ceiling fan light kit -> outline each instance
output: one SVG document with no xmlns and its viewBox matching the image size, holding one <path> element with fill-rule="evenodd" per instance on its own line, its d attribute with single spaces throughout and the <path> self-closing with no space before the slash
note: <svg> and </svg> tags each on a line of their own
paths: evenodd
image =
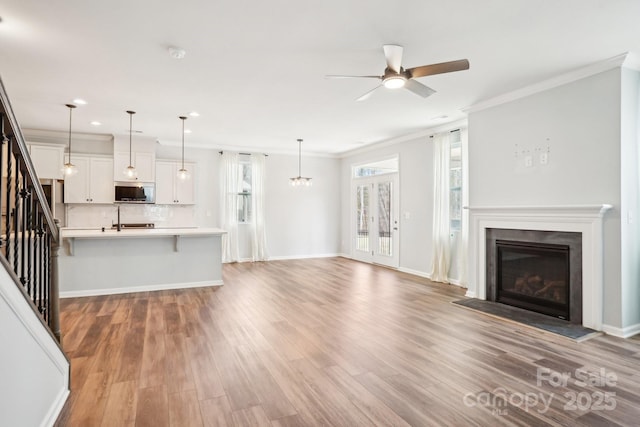
<svg viewBox="0 0 640 427">
<path fill-rule="evenodd" d="M 391 89 L 396 89 L 404 87 L 407 79 L 404 76 L 398 75 L 397 76 L 385 77 L 384 81 L 383 79 L 383 84 L 386 88 Z"/>
<path fill-rule="evenodd" d="M 436 91 L 414 79 L 418 78 L 433 75 L 465 70 L 469 69 L 469 61 L 465 59 L 440 63 L 421 66 L 405 69 L 401 66 L 403 51 L 403 47 L 398 45 L 384 45 L 383 49 L 387 65 L 382 76 L 368 75 L 357 76 L 335 75 L 328 75 L 327 78 L 373 78 L 381 80 L 381 84 L 359 97 L 356 101 L 361 101 L 367 99 L 374 91 L 383 86 L 389 89 L 405 88 L 417 95 L 425 98 L 436 92 Z"/>
</svg>

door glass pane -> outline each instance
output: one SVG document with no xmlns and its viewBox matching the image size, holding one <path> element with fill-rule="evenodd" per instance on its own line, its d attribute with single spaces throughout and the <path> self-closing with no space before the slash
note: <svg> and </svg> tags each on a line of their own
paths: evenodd
<svg viewBox="0 0 640 427">
<path fill-rule="evenodd" d="M 357 219 L 356 230 L 356 249 L 362 251 L 369 251 L 369 220 L 368 222 L 369 215 L 368 211 L 369 203 L 369 185 L 362 185 L 357 187 L 356 202 Z"/>
<path fill-rule="evenodd" d="M 380 255 L 392 256 L 392 243 L 391 245 L 392 234 L 391 215 L 392 217 L 391 206 L 391 200 L 392 182 L 380 182 L 378 186 L 378 251 Z"/>
</svg>

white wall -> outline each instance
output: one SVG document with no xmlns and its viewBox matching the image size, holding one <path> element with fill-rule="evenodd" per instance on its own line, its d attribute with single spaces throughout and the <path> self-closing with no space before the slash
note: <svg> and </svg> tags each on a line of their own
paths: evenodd
<svg viewBox="0 0 640 427">
<path fill-rule="evenodd" d="M 340 251 L 340 214 L 342 210 L 340 170 L 340 160 L 335 158 L 302 156 L 302 175 L 312 178 L 313 185 L 309 187 L 291 187 L 288 178 L 298 176 L 298 155 L 271 154 L 266 161 L 266 181 L 265 192 L 267 243 L 271 259 L 337 255 Z"/>
<path fill-rule="evenodd" d="M 622 255 L 621 250 L 621 159 L 627 159 L 629 144 L 621 145 L 621 73 L 619 68 L 595 75 L 514 101 L 469 114 L 470 206 L 611 204 L 615 207 L 607 213 L 604 220 L 605 286 L 604 324 L 621 328 L 629 323 L 621 318 L 623 293 L 637 294 L 637 282 L 628 282 L 635 273 L 627 272 L 624 279 L 621 274 Z M 540 165 L 538 149 L 545 150 L 550 149 L 548 165 Z M 530 150 L 533 156 L 533 167 L 525 167 L 522 150 Z M 637 150 L 627 171 L 637 179 Z M 625 309 L 638 311 L 638 298 Z M 625 249 L 625 258 L 636 250 L 631 247 Z M 633 209 L 637 209 L 637 201 L 629 200 L 634 205 Z M 627 259 L 637 265 L 637 259 Z"/>
<path fill-rule="evenodd" d="M 20 291 L 11 279 L 4 266 L 0 265 L 0 340 L 2 347 L 0 354 L 0 423 L 4 426 L 28 427 L 53 425 L 67 397 L 69 390 L 69 364 L 61 351 L 31 309 Z"/>
</svg>

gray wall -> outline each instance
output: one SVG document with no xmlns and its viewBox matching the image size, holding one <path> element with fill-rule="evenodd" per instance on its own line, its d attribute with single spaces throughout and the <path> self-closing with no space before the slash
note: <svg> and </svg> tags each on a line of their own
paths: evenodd
<svg viewBox="0 0 640 427">
<path fill-rule="evenodd" d="M 342 202 L 341 221 L 341 252 L 349 257 L 352 253 L 350 202 L 351 180 L 351 171 L 352 165 L 380 160 L 396 154 L 399 156 L 399 174 L 400 232 L 399 265 L 401 269 L 425 275 L 431 272 L 432 241 L 433 159 L 433 147 L 428 137 L 421 137 L 412 140 L 369 150 L 346 156 L 342 159 L 341 174 Z M 404 217 L 407 212 L 410 218 Z"/>
<path fill-rule="evenodd" d="M 632 216 L 637 217 L 637 155 L 634 128 L 637 118 L 637 74 L 625 77 L 625 84 L 636 87 L 623 107 L 628 110 L 621 114 L 621 70 L 617 68 L 501 105 L 471 113 L 469 117 L 470 206 L 512 205 L 551 205 L 612 204 L 614 208 L 606 214 L 604 223 L 605 285 L 604 324 L 619 328 L 638 322 L 637 255 L 637 230 L 633 229 L 634 243 L 621 244 L 621 209 L 632 212 Z M 525 167 L 521 150 L 530 150 L 533 156 L 533 167 Z M 550 152 L 548 165 L 540 165 L 539 152 L 548 148 Z M 624 132 L 629 133 L 621 142 L 621 119 Z M 623 197 L 622 190 L 633 192 L 633 196 Z M 622 182 L 632 182 L 630 190 L 623 187 Z M 636 299 L 626 302 L 627 295 Z"/>
<path fill-rule="evenodd" d="M 640 323 L 640 229 L 638 225 L 640 208 L 639 194 L 640 190 L 640 175 L 639 171 L 640 155 L 638 148 L 640 141 L 639 127 L 640 115 L 640 73 L 623 67 L 621 86 L 621 145 L 622 149 L 621 164 L 621 205 L 622 219 L 621 223 L 622 259 L 622 325 L 634 325 Z"/>
</svg>

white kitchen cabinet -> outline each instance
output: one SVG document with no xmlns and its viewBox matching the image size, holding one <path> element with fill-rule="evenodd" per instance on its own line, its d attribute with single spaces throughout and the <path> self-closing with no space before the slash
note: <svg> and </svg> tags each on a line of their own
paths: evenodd
<svg viewBox="0 0 640 427">
<path fill-rule="evenodd" d="M 129 178 L 124 174 L 124 170 L 129 166 L 130 157 L 128 152 L 121 151 L 119 152 L 114 152 L 114 158 L 113 175 L 115 181 L 130 181 L 151 182 L 155 182 L 155 153 L 150 152 L 134 151 L 131 154 L 131 163 L 136 169 L 138 175 L 134 178 Z"/>
<path fill-rule="evenodd" d="M 37 144 L 28 144 L 31 159 L 37 175 L 39 179 L 63 179 L 64 151 L 65 147 L 61 145 L 55 145 L 49 144 L 45 145 Z M 74 162 L 75 156 L 71 158 Z"/>
<path fill-rule="evenodd" d="M 113 165 L 113 159 L 104 157 L 95 157 L 73 156 L 72 161 L 75 165 L 78 171 L 75 175 L 65 176 L 64 187 L 64 203 L 98 203 L 109 204 L 114 202 Z"/>
<path fill-rule="evenodd" d="M 178 171 L 182 166 L 182 162 L 168 161 L 158 161 L 156 164 L 156 204 L 163 204 L 184 205 L 195 204 L 195 181 L 196 165 L 193 163 L 185 163 L 185 168 L 190 172 L 190 179 L 184 180 L 177 177 Z"/>
</svg>

